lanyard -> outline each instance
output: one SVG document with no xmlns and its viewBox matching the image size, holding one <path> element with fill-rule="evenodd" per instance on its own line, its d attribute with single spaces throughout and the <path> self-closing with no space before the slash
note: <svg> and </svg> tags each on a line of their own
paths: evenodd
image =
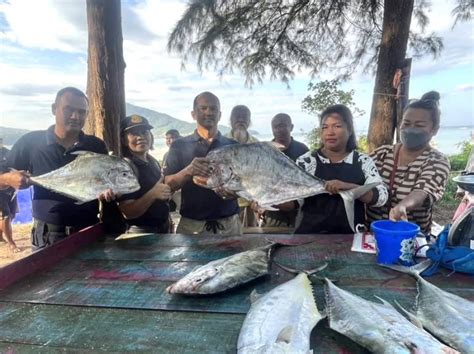
<svg viewBox="0 0 474 354">
<path fill-rule="evenodd" d="M 394 157 L 394 164 L 390 175 L 389 184 L 389 188 L 388 192 L 389 196 L 388 202 L 389 200 L 389 206 L 388 213 L 390 216 L 390 212 L 392 207 L 392 196 L 394 195 L 393 188 L 395 176 L 396 171 L 398 167 L 399 154 L 401 146 L 402 145 L 397 145 L 395 146 Z"/>
</svg>

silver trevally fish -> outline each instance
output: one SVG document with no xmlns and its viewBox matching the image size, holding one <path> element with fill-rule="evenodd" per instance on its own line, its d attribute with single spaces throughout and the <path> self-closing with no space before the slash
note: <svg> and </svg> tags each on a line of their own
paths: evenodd
<svg viewBox="0 0 474 354">
<path fill-rule="evenodd" d="M 300 199 L 327 192 L 324 187 L 324 181 L 308 173 L 299 167 L 288 157 L 269 143 L 261 142 L 259 143 L 228 145 L 209 152 L 207 157 L 211 162 L 211 175 L 203 187 L 214 189 L 218 187 L 224 187 L 236 192 L 239 196 L 251 201 L 257 201 L 261 209 L 274 210 L 271 205 L 276 205 L 290 201 Z M 348 222 L 354 230 L 354 200 L 361 196 L 378 185 L 378 183 L 371 183 L 346 191 L 339 192 L 344 202 Z"/>
<path fill-rule="evenodd" d="M 83 151 L 73 153 L 79 155 L 75 160 L 64 166 L 48 173 L 30 178 L 33 184 L 37 185 L 81 202 L 87 202 L 98 198 L 98 194 L 110 188 L 116 194 L 125 194 L 134 192 L 139 190 L 140 186 L 136 177 L 130 165 L 124 160 L 118 157 L 90 152 L 84 152 Z"/>
<path fill-rule="evenodd" d="M 239 354 L 250 353 L 302 353 L 313 353 L 310 349 L 310 335 L 312 330 L 322 318 L 316 306 L 310 281 L 306 273 L 301 273 L 293 279 L 280 285 L 263 295 L 257 296 L 254 290 L 251 296 L 251 307 L 244 320 L 238 339 L 237 350 Z"/>
<path fill-rule="evenodd" d="M 415 303 L 415 313 L 406 312 L 411 321 L 422 326 L 449 345 L 463 353 L 474 354 L 474 303 L 451 293 L 444 291 L 422 278 L 420 274 L 432 262 L 428 260 L 410 268 L 401 266 L 383 265 L 386 267 L 413 275 L 417 280 L 417 286 L 418 292 Z"/>
<path fill-rule="evenodd" d="M 173 294 L 186 294 L 190 295 L 199 294 L 211 294 L 223 291 L 236 286 L 250 281 L 258 277 L 268 274 L 271 251 L 276 244 L 270 244 L 266 246 L 238 253 L 228 257 L 212 261 L 196 268 L 178 281 L 167 287 L 167 292 Z"/>
<path fill-rule="evenodd" d="M 329 320 L 330 328 L 350 338 L 374 353 L 404 353 L 408 354 L 417 353 L 436 354 L 460 353 L 459 352 L 443 344 L 426 331 L 410 322 L 385 300 L 379 299 L 384 303 L 375 303 L 364 299 L 336 286 L 330 281 L 326 279 L 326 310 Z"/>
</svg>

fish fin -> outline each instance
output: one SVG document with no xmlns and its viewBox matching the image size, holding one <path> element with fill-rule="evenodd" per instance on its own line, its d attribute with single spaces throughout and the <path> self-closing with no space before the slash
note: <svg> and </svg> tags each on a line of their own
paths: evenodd
<svg viewBox="0 0 474 354">
<path fill-rule="evenodd" d="M 276 343 L 281 342 L 287 343 L 287 344 L 291 342 L 292 333 L 293 331 L 293 327 L 292 325 L 288 325 L 281 330 L 276 339 Z"/>
<path fill-rule="evenodd" d="M 261 142 L 267 144 L 272 147 L 280 151 L 285 149 L 285 146 L 282 144 L 278 143 L 274 141 L 263 141 L 265 142 Z"/>
<path fill-rule="evenodd" d="M 328 265 L 328 263 L 324 263 L 323 265 L 313 269 L 305 270 L 299 270 L 288 267 L 281 264 L 277 262 L 274 262 L 275 264 L 286 271 L 294 274 L 298 274 L 301 272 L 303 272 L 307 274 L 308 275 L 313 275 L 313 274 L 325 269 Z"/>
<path fill-rule="evenodd" d="M 102 155 L 104 154 L 99 154 L 94 152 L 82 150 L 77 150 L 79 151 L 74 151 L 70 153 L 71 155 L 86 156 L 95 156 Z"/>
<path fill-rule="evenodd" d="M 374 182 L 376 183 L 371 183 L 354 188 L 349 190 L 337 192 L 342 196 L 348 222 L 352 230 L 355 232 L 354 219 L 354 201 L 381 183 L 382 182 Z"/>
<path fill-rule="evenodd" d="M 399 265 L 379 264 L 381 266 L 397 271 L 409 274 L 417 278 L 421 277 L 421 273 L 427 269 L 432 263 L 431 259 L 427 259 L 413 266 L 409 267 Z"/>
<path fill-rule="evenodd" d="M 260 294 L 254 289 L 254 291 L 253 289 L 250 295 L 250 300 L 251 304 L 255 303 L 258 300 L 264 295 Z"/>
<path fill-rule="evenodd" d="M 410 321 L 411 322 L 416 326 L 422 329 L 423 329 L 423 326 L 419 319 L 412 313 L 407 310 L 404 308 L 395 300 L 395 303 L 400 310 L 405 314 L 407 315 Z"/>
<path fill-rule="evenodd" d="M 376 295 L 373 296 L 383 303 L 383 305 L 387 306 L 388 307 L 394 308 L 392 304 L 389 303 L 389 302 L 382 298 Z"/>
</svg>

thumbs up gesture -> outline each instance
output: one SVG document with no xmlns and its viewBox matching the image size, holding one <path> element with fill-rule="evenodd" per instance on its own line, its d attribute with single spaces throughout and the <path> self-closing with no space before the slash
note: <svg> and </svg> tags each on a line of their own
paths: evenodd
<svg viewBox="0 0 474 354">
<path fill-rule="evenodd" d="M 165 201 L 170 199 L 172 195 L 170 187 L 166 184 L 163 183 L 164 178 L 163 174 L 159 180 L 154 186 L 153 188 L 154 194 L 156 199 L 162 200 L 166 200 Z"/>
</svg>

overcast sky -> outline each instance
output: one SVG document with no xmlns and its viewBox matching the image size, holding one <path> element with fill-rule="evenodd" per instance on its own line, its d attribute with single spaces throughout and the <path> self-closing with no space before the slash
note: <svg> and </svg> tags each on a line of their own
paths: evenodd
<svg viewBox="0 0 474 354">
<path fill-rule="evenodd" d="M 213 71 L 200 73 L 192 62 L 187 63 L 186 70 L 181 70 L 181 59 L 176 54 L 170 55 L 166 50 L 166 43 L 169 33 L 185 8 L 185 2 L 176 0 L 149 0 L 145 1 L 122 1 L 122 20 L 124 44 L 124 55 L 127 66 L 125 73 L 125 89 L 127 102 L 168 114 L 179 119 L 192 121 L 190 114 L 193 97 L 204 89 L 214 92 L 221 100 L 223 123 L 227 124 L 231 108 L 237 104 L 247 104 L 252 112 L 253 128 L 262 133 L 270 132 L 269 120 L 277 113 L 286 112 L 292 116 L 296 129 L 309 131 L 317 120 L 301 111 L 301 101 L 307 94 L 307 85 L 311 78 L 306 73 L 299 73 L 289 87 L 278 81 L 266 81 L 250 89 L 244 86 L 244 78 L 237 73 L 220 78 Z M 0 0 L 0 125 L 28 129 L 43 129 L 54 122 L 50 109 L 55 93 L 64 86 L 75 86 L 85 91 L 87 78 L 87 29 L 85 0 Z M 442 125 L 449 126 L 461 125 L 474 127 L 474 35 L 473 22 L 463 23 L 451 30 L 453 21 L 450 15 L 454 2 L 447 0 L 433 0 L 428 32 L 435 31 L 444 38 L 444 50 L 438 59 L 429 57 L 413 60 L 410 94 L 414 98 L 418 98 L 426 91 L 437 90 L 441 93 Z M 357 74 L 343 88 L 356 90 L 355 99 L 358 106 L 366 111 L 366 116 L 356 120 L 356 130 L 367 129 L 374 81 L 373 76 Z M 329 72 L 314 80 L 333 78 Z"/>
</svg>

